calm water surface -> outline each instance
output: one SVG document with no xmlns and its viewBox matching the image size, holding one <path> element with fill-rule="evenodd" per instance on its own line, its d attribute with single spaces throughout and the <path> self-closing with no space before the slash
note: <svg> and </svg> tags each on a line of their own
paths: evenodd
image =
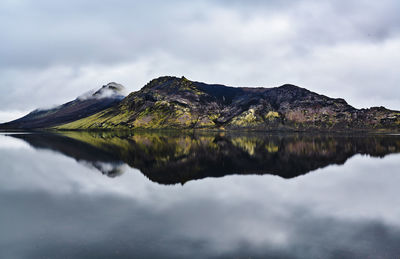
<svg viewBox="0 0 400 259">
<path fill-rule="evenodd" d="M 66 132 L 61 134 L 29 133 L 16 134 L 4 133 L 0 135 L 0 258 L 229 258 L 400 258 L 400 136 L 366 135 L 351 136 L 347 135 L 222 134 L 146 133 L 104 133 Z"/>
</svg>

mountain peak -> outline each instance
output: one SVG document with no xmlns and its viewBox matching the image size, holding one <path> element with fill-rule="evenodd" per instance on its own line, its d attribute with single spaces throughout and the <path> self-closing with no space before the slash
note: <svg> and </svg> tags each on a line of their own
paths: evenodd
<svg viewBox="0 0 400 259">
<path fill-rule="evenodd" d="M 286 84 L 282 85 L 276 88 L 285 90 L 290 91 L 305 90 L 309 91 L 307 89 L 291 84 Z"/>
<path fill-rule="evenodd" d="M 175 81 L 179 82 L 180 81 L 189 80 L 184 77 L 185 76 L 180 77 L 174 76 L 160 76 L 160 77 L 152 79 L 149 83 L 149 84 L 154 83 L 159 83 Z"/>
<path fill-rule="evenodd" d="M 111 82 L 105 85 L 104 85 L 92 95 L 93 97 L 98 98 L 102 98 L 120 95 L 123 96 L 125 91 L 125 87 L 123 85 L 113 82 Z"/>
<path fill-rule="evenodd" d="M 125 87 L 121 84 L 119 84 L 115 82 L 110 82 L 107 84 L 102 86 L 102 88 L 106 88 L 113 89 L 117 91 L 121 91 L 125 89 Z"/>
<path fill-rule="evenodd" d="M 113 82 L 107 83 L 109 84 L 103 85 L 100 89 L 96 90 L 98 91 L 92 90 L 81 95 L 77 97 L 77 100 L 81 100 L 82 101 L 88 99 L 101 99 L 105 98 L 122 99 L 124 98 L 126 94 L 125 95 L 126 90 L 124 86 L 120 84 Z"/>
<path fill-rule="evenodd" d="M 143 90 L 177 90 L 181 89 L 186 88 L 193 84 L 194 83 L 183 76 L 182 77 L 170 76 L 162 76 L 157 78 L 156 78 L 147 83 L 142 89 Z"/>
</svg>

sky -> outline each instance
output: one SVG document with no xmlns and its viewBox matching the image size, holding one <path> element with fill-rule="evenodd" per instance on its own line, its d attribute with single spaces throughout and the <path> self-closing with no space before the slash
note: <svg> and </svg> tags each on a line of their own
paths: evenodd
<svg viewBox="0 0 400 259">
<path fill-rule="evenodd" d="M 75 0 L 63 1 L 41 0 L 2 0 L 0 4 L 0 122 L 16 118 L 36 108 L 46 108 L 69 101 L 86 92 L 111 82 L 123 84 L 130 92 L 138 90 L 153 78 L 165 75 L 184 76 L 191 80 L 235 86 L 256 86 L 273 87 L 291 83 L 328 96 L 342 98 L 357 108 L 380 106 L 400 110 L 400 17 L 400 1 L 394 0 L 367 1 L 361 0 L 301 0 L 297 1 L 227 0 L 206 1 L 164 0 L 135 1 L 109 0 Z"/>
</svg>

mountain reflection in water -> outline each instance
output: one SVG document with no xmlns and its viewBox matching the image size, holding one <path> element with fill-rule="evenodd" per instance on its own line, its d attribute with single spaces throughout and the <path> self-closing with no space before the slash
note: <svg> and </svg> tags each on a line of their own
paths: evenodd
<svg viewBox="0 0 400 259">
<path fill-rule="evenodd" d="M 215 133 L 185 133 L 171 132 L 165 133 L 145 132 L 62 132 L 53 133 L 9 134 L 15 138 L 22 139 L 35 148 L 52 150 L 73 158 L 79 162 L 94 168 L 111 177 L 117 176 L 123 173 L 123 168 L 125 164 L 138 169 L 150 180 L 162 184 L 175 184 L 208 177 L 219 177 L 235 174 L 245 175 L 252 174 L 268 174 L 275 175 L 285 178 L 292 178 L 332 164 L 344 164 L 346 160 L 357 154 L 369 155 L 375 157 L 383 157 L 388 154 L 400 152 L 400 137 L 387 135 L 321 135 L 299 134 Z"/>
</svg>

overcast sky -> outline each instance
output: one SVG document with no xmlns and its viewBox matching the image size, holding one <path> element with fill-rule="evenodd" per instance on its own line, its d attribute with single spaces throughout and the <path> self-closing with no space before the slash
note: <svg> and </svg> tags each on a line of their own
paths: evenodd
<svg viewBox="0 0 400 259">
<path fill-rule="evenodd" d="M 43 0 L 1 0 L 0 5 L 0 121 L 9 120 L 37 107 L 48 107 L 68 101 L 85 92 L 113 81 L 123 84 L 130 91 L 137 90 L 153 78 L 163 75 L 184 76 L 192 80 L 236 86 L 261 86 L 270 87 L 290 83 L 333 97 L 341 97 L 357 108 L 382 105 L 392 109 L 400 109 L 400 0 L 367 1 L 363 0 L 334 0 L 330 1 L 312 0 L 288 1 L 237 0 L 205 1 L 194 0 L 150 1 L 94 0 L 90 1 L 76 0 L 61 1 Z"/>
</svg>

